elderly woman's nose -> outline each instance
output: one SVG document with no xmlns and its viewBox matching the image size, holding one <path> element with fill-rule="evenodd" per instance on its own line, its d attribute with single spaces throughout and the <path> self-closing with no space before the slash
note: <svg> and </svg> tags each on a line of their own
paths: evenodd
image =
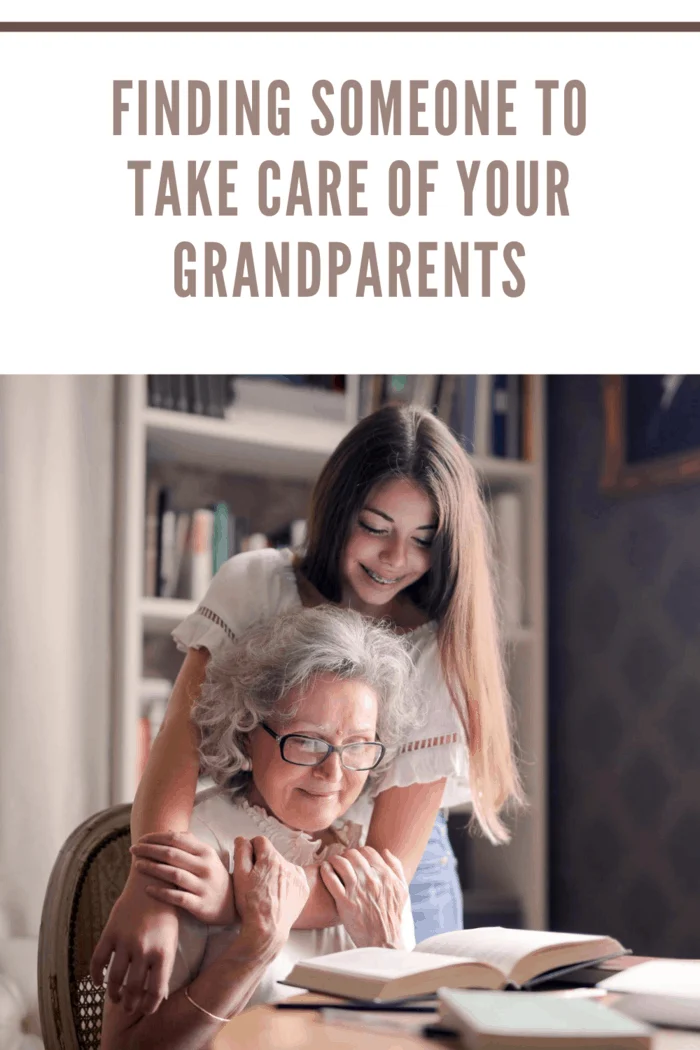
<svg viewBox="0 0 700 1050">
<path fill-rule="evenodd" d="M 342 779 L 343 769 L 340 759 L 340 755 L 336 752 L 332 752 L 328 756 L 320 765 L 315 767 L 315 773 L 321 776 L 324 780 L 333 781 L 338 781 Z"/>
</svg>

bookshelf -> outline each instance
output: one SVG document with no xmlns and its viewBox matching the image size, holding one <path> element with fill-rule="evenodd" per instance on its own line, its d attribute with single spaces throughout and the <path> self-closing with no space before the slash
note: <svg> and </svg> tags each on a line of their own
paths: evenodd
<svg viewBox="0 0 700 1050">
<path fill-rule="evenodd" d="M 230 419 L 219 419 L 148 407 L 145 375 L 117 376 L 115 468 L 115 537 L 113 577 L 113 681 L 111 787 L 111 803 L 131 801 L 136 789 L 138 696 L 146 637 L 165 637 L 195 606 L 188 599 L 143 597 L 145 492 L 148 463 L 154 461 L 237 475 L 303 481 L 310 486 L 328 456 L 351 425 L 357 402 L 357 377 L 348 377 L 348 417 L 345 421 L 303 417 L 243 408 Z M 542 377 L 531 377 L 531 457 L 528 462 L 491 456 L 473 457 L 489 495 L 516 493 L 521 507 L 524 611 L 522 624 L 506 631 L 509 680 L 518 728 L 521 766 L 530 807 L 515 822 L 513 840 L 508 846 L 495 848 L 479 838 L 468 839 L 469 862 L 475 890 L 521 900 L 525 925 L 535 928 L 547 927 L 546 815 L 545 546 L 545 490 L 544 387 Z"/>
</svg>

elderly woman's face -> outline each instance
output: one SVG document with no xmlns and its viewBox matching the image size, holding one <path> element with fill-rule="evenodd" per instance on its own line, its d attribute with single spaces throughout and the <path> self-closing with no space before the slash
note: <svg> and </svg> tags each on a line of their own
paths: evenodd
<svg viewBox="0 0 700 1050">
<path fill-rule="evenodd" d="M 349 771 L 341 764 L 339 754 L 333 751 L 319 766 L 302 766 L 291 764 L 282 759 L 279 744 L 259 725 L 249 737 L 249 755 L 252 761 L 253 788 L 250 801 L 264 804 L 279 820 L 291 827 L 308 832 L 316 832 L 326 828 L 346 811 L 358 796 L 368 776 L 368 771 Z M 299 699 L 300 703 L 292 721 L 283 723 L 271 717 L 266 724 L 280 736 L 292 733 L 315 737 L 337 746 L 348 743 L 375 740 L 378 706 L 376 693 L 362 681 L 340 681 L 328 676 L 319 676 L 300 699 L 294 692 L 280 707 L 283 713 Z"/>
</svg>

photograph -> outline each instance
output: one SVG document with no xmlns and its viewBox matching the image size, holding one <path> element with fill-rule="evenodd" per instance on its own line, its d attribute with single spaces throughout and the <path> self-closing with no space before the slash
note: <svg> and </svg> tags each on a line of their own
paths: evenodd
<svg viewBox="0 0 700 1050">
<path fill-rule="evenodd" d="M 606 436 L 602 482 L 603 490 L 620 493 L 642 491 L 700 479 L 700 375 L 631 375 L 627 376 L 607 376 L 603 378 L 603 394 L 605 406 Z"/>
</svg>

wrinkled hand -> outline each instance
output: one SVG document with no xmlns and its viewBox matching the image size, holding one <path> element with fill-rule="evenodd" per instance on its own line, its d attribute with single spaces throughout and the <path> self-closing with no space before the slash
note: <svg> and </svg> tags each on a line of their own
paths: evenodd
<svg viewBox="0 0 700 1050">
<path fill-rule="evenodd" d="M 334 899 L 340 920 L 357 947 L 377 946 L 397 948 L 402 946 L 401 933 L 402 913 L 408 897 L 408 887 L 401 863 L 389 850 L 383 850 L 381 856 L 374 848 L 364 846 L 330 857 L 320 865 L 320 875 L 325 886 Z"/>
<path fill-rule="evenodd" d="M 168 832 L 145 834 L 130 850 L 137 859 L 135 867 L 139 873 L 158 882 L 148 884 L 146 891 L 152 898 L 169 905 L 183 908 L 200 921 L 208 925 L 232 925 L 236 918 L 231 877 L 216 851 L 189 832 Z"/>
<path fill-rule="evenodd" d="M 233 883 L 236 909 L 241 922 L 241 935 L 250 934 L 254 941 L 279 947 L 286 941 L 293 924 L 301 912 L 309 896 L 309 886 L 303 869 L 283 858 L 266 837 L 257 836 L 251 840 L 240 837 L 235 839 Z"/>
<path fill-rule="evenodd" d="M 173 908 L 157 903 L 146 895 L 144 877 L 132 871 L 123 892 L 114 905 L 104 930 L 92 956 L 90 971 L 93 982 L 98 986 L 102 986 L 104 971 L 112 958 L 107 984 L 107 994 L 114 1003 L 121 1003 L 127 1011 L 153 1013 L 167 995 L 169 983 L 176 955 L 178 940 L 178 917 Z"/>
</svg>

